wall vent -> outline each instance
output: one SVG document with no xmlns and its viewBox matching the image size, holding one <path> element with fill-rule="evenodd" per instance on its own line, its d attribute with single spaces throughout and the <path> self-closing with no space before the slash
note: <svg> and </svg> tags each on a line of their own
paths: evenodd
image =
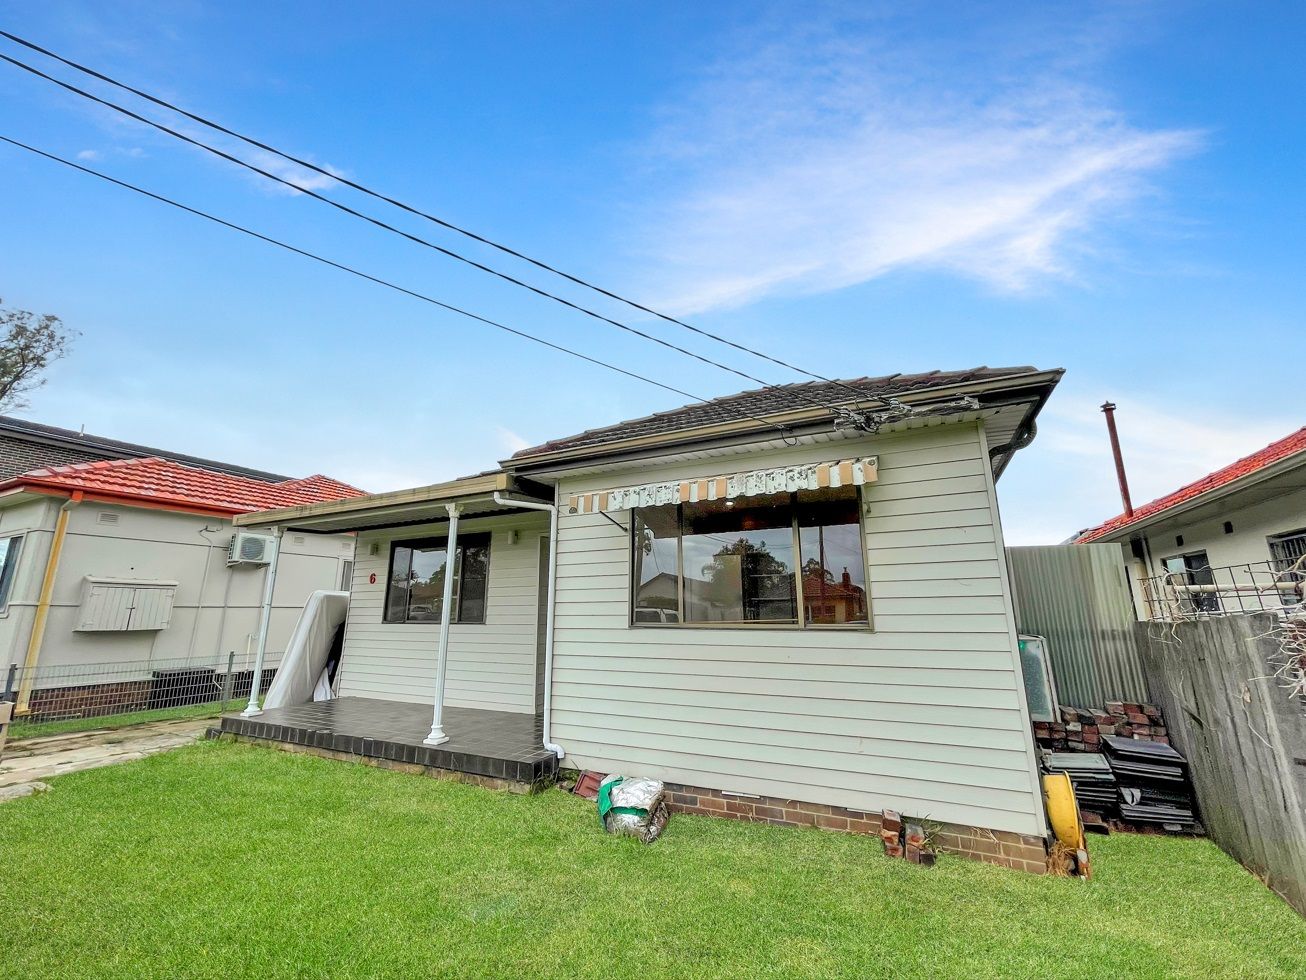
<svg viewBox="0 0 1306 980">
<path fill-rule="evenodd" d="M 296 545 L 304 545 L 306 538 L 302 535 L 294 535 L 293 538 L 293 543 Z"/>
<path fill-rule="evenodd" d="M 98 512 L 96 519 L 97 523 L 103 525 L 118 525 L 120 515 L 115 512 Z"/>
</svg>

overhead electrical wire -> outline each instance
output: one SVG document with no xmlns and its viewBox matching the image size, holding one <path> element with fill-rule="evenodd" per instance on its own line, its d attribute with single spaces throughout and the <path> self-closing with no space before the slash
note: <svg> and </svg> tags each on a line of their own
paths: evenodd
<svg viewBox="0 0 1306 980">
<path fill-rule="evenodd" d="M 860 401 L 866 398 L 866 394 L 844 382 L 826 377 L 671 316 L 498 242 L 336 173 L 151 94 L 9 32 L 0 29 L 0 36 L 85 74 L 130 93 L 200 124 L 282 158 L 296 165 L 331 179 L 343 185 L 504 253 L 604 296 L 700 335 L 808 377 L 844 389 Z"/>
<path fill-rule="evenodd" d="M 777 385 L 623 323 L 426 239 L 420 237 L 328 197 L 133 111 L 53 76 L 8 55 L 0 54 L 0 59 L 64 89 L 162 132 L 359 219 L 451 258 L 626 332 L 742 378 L 801 402 L 855 423 L 858 417 L 843 406 L 832 405 L 810 396 L 800 388 Z"/>
<path fill-rule="evenodd" d="M 709 403 L 709 399 L 553 342 L 430 296 L 248 228 L 49 152 L 1 134 L 0 141 L 133 192 L 253 238 L 467 318 L 598 366 L 646 383 L 701 403 Z M 749 414 L 750 419 L 776 429 L 789 441 L 794 438 L 788 428 L 774 421 Z"/>
</svg>

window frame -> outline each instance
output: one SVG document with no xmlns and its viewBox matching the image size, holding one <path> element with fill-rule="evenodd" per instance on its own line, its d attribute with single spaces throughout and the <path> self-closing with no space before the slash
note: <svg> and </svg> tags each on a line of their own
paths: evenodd
<svg viewBox="0 0 1306 980">
<path fill-rule="evenodd" d="M 454 559 L 459 571 L 456 608 L 450 619 L 450 624 L 478 626 L 488 623 L 490 569 L 492 560 L 491 549 L 492 534 L 487 532 L 458 535 Z M 466 547 L 483 545 L 486 551 L 485 595 L 483 617 L 478 620 L 462 620 L 463 572 L 463 551 Z M 438 626 L 441 620 L 412 620 L 407 617 L 407 607 L 404 620 L 389 619 L 390 599 L 394 585 L 394 563 L 395 551 L 401 547 L 417 550 L 447 550 L 448 535 L 441 536 L 391 540 L 390 544 L 381 621 L 382 625 L 405 626 Z"/>
<path fill-rule="evenodd" d="M 8 614 L 12 595 L 18 572 L 18 564 L 22 559 L 27 532 L 19 532 L 11 534 L 0 533 L 0 540 L 8 540 L 15 543 L 6 553 L 4 566 L 0 566 L 0 574 L 8 569 L 8 581 L 4 581 L 2 573 L 0 576 L 0 586 L 4 587 L 0 594 L 0 617 Z"/>
<path fill-rule="evenodd" d="M 854 486 L 859 544 L 866 578 L 866 622 L 844 623 L 807 623 L 804 597 L 798 501 L 798 491 L 790 491 L 791 530 L 796 567 L 793 572 L 797 622 L 766 621 L 744 622 L 688 622 L 684 621 L 685 599 L 683 511 L 681 502 L 667 505 L 677 509 L 677 622 L 640 622 L 635 619 L 638 585 L 636 578 L 636 511 L 646 508 L 632 508 L 628 538 L 628 628 L 663 630 L 688 629 L 737 630 L 753 631 L 762 630 L 805 630 L 875 632 L 870 589 L 870 567 L 862 487 Z M 747 497 L 735 498 L 743 510 L 747 506 Z"/>
</svg>

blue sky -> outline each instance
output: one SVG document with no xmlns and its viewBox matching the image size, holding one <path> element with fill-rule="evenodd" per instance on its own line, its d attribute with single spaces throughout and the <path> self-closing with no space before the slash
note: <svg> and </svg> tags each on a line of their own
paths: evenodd
<svg viewBox="0 0 1306 980">
<path fill-rule="evenodd" d="M 1098 403 L 1116 400 L 1136 500 L 1148 499 L 1295 429 L 1302 345 L 1306 100 L 1299 61 L 1306 11 L 1300 4 L 1129 3 L 1004 5 L 477 3 L 412 4 L 67 2 L 5 4 L 0 26 L 567 269 L 829 377 L 1023 363 L 1068 369 L 1032 447 L 1019 455 L 999 487 L 1009 542 L 1052 543 L 1119 510 Z M 482 470 L 521 446 L 679 404 L 677 396 L 581 364 L 261 245 L 6 147 L 0 149 L 0 292 L 7 305 L 59 314 L 83 336 L 22 414 L 43 421 L 299 475 L 320 471 L 380 491 Z M 412 287 L 707 396 L 731 393 L 746 383 L 563 310 L 179 144 L 0 64 L 0 131 Z M 565 293 L 774 382 L 795 377 L 568 288 Z M 394 218 L 407 228 L 548 286 L 557 284 L 415 219 Z M 0 41 L 1 49 L 77 82 L 70 74 Z"/>
</svg>

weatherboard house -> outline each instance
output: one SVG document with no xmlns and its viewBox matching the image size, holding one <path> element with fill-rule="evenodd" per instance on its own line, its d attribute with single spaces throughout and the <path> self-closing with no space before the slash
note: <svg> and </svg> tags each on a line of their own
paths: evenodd
<svg viewBox="0 0 1306 980">
<path fill-rule="evenodd" d="M 941 822 L 943 849 L 1036 872 L 1044 868 L 1046 824 L 1023 684 L 994 483 L 1016 452 L 1033 438 L 1035 419 L 1062 373 L 1022 367 L 919 374 L 761 389 L 581 433 L 520 451 L 491 472 L 432 486 L 239 515 L 236 525 L 280 535 L 357 533 L 357 558 L 333 699 L 228 715 L 221 724 L 228 734 L 507 786 L 545 782 L 561 768 L 655 776 L 672 784 L 675 806 L 684 811 L 875 833 L 884 809 Z"/>
</svg>

